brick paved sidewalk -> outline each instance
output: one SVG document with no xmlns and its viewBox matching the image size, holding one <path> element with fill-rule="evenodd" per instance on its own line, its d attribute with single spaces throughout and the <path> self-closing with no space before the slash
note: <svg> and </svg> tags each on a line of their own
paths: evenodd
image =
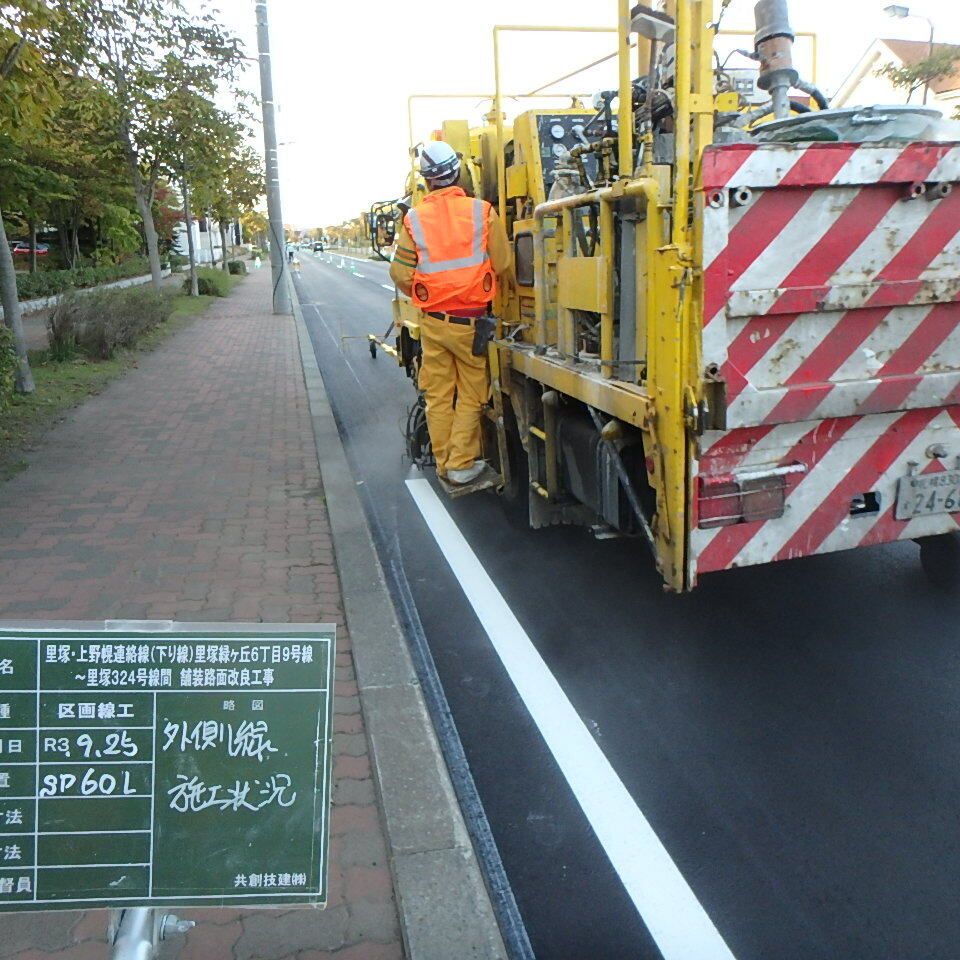
<svg viewBox="0 0 960 960">
<path fill-rule="evenodd" d="M 182 911 L 198 925 L 188 936 L 165 943 L 160 954 L 166 960 L 322 960 L 397 960 L 402 957 L 397 916 L 339 587 L 292 318 L 270 316 L 270 273 L 264 268 L 239 284 L 234 293 L 139 363 L 138 367 L 83 406 L 50 433 L 24 473 L 0 487 L 0 619 L 172 618 L 177 620 L 334 622 L 338 624 L 337 695 L 335 699 L 334 772 L 329 904 L 325 912 L 310 909 Z M 107 957 L 105 911 L 0 916 L 0 957 L 18 960 L 102 960 Z"/>
</svg>

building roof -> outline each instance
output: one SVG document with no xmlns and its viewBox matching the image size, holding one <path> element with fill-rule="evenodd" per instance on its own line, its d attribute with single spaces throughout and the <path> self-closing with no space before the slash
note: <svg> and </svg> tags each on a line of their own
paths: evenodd
<svg viewBox="0 0 960 960">
<path fill-rule="evenodd" d="M 927 58 L 933 53 L 939 53 L 949 51 L 954 51 L 958 59 L 951 74 L 941 79 L 936 80 L 930 83 L 930 89 L 936 94 L 942 94 L 960 90 L 960 45 L 941 43 L 933 43 L 931 52 L 931 45 L 925 41 L 913 41 L 897 39 L 882 39 L 878 42 L 883 44 L 907 67 L 912 66 Z"/>
</svg>

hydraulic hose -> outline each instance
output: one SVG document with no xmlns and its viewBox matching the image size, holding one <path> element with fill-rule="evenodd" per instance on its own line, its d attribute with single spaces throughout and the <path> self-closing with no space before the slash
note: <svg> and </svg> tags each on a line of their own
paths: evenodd
<svg viewBox="0 0 960 960">
<path fill-rule="evenodd" d="M 794 85 L 795 88 L 811 96 L 818 105 L 821 110 L 829 109 L 829 101 L 823 93 L 812 83 L 803 79 L 799 79 Z"/>
<path fill-rule="evenodd" d="M 632 510 L 644 536 L 656 557 L 657 553 L 656 541 L 653 532 L 619 452 L 614 444 L 603 436 L 604 423 L 594 407 L 588 405 L 588 411 L 601 438 L 601 442 L 609 451 L 614 468 Z"/>
</svg>

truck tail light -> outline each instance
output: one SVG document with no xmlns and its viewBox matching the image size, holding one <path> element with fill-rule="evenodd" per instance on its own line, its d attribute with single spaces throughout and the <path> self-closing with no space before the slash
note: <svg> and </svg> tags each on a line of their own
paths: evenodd
<svg viewBox="0 0 960 960">
<path fill-rule="evenodd" d="M 698 506 L 699 528 L 705 529 L 750 522 L 764 521 L 781 517 L 784 512 L 788 477 L 806 472 L 806 466 L 801 463 L 788 466 L 738 473 L 699 476 Z"/>
</svg>

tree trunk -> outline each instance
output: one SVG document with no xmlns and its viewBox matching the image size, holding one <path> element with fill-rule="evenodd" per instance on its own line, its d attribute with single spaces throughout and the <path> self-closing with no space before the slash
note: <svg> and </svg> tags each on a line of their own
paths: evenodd
<svg viewBox="0 0 960 960">
<path fill-rule="evenodd" d="M 227 248 L 228 230 L 227 226 L 223 221 L 219 221 L 219 229 L 221 240 L 221 257 L 222 261 L 221 265 L 223 272 L 229 272 L 227 260 Z"/>
<path fill-rule="evenodd" d="M 152 284 L 155 288 L 160 286 L 162 275 L 159 252 L 158 237 L 153 218 L 151 193 L 135 160 L 131 160 L 128 164 L 135 191 L 136 205 L 142 221 L 150 265 Z"/>
<path fill-rule="evenodd" d="M 189 188 L 188 182 L 184 179 L 182 183 L 182 189 L 184 205 L 184 218 L 187 234 L 188 253 L 189 263 L 190 295 L 194 297 L 199 296 L 198 288 L 196 254 L 192 229 L 193 225 L 193 219 L 190 207 Z"/>
<path fill-rule="evenodd" d="M 210 256 L 210 262 L 211 268 L 216 267 L 216 258 L 213 237 L 213 233 L 212 229 L 213 225 L 212 219 L 208 214 L 206 217 L 206 222 L 208 241 Z"/>
<path fill-rule="evenodd" d="M 29 269 L 31 273 L 36 273 L 37 269 L 37 241 L 36 222 L 32 218 L 29 222 L 29 238 L 30 256 Z"/>
<path fill-rule="evenodd" d="M 21 393 L 33 393 L 35 388 L 28 360 L 13 259 L 0 212 L 0 297 L 4 312 L 4 321 L 13 333 L 15 350 L 18 358 L 18 365 L 15 377 L 15 389 Z"/>
<path fill-rule="evenodd" d="M 73 265 L 70 254 L 68 239 L 68 233 L 66 221 L 57 221 L 57 230 L 63 264 L 65 269 L 71 269 Z"/>
</svg>

